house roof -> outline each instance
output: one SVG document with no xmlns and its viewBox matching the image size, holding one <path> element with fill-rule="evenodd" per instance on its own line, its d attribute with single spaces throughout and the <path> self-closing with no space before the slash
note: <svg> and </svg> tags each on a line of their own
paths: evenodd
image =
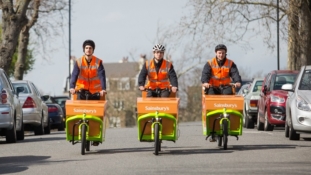
<svg viewBox="0 0 311 175">
<path fill-rule="evenodd" d="M 106 77 L 109 78 L 113 78 L 130 77 L 135 77 L 138 73 L 140 71 L 139 68 L 139 63 L 135 62 L 125 62 L 121 63 L 105 63 L 103 64 L 105 69 Z"/>
</svg>

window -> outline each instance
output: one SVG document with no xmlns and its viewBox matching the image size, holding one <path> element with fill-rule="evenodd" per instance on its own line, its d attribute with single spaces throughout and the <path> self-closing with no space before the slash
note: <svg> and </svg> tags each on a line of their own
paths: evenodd
<svg viewBox="0 0 311 175">
<path fill-rule="evenodd" d="M 311 90 L 311 72 L 310 70 L 306 70 L 302 76 L 301 81 L 299 86 L 299 90 Z"/>
</svg>

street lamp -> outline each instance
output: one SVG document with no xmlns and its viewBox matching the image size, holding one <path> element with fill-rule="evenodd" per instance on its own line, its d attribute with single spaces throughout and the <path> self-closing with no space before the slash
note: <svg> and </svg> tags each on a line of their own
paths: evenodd
<svg viewBox="0 0 311 175">
<path fill-rule="evenodd" d="M 279 55 L 279 0 L 277 0 L 277 67 L 279 71 L 280 69 L 280 63 L 279 58 L 280 60 Z"/>
<path fill-rule="evenodd" d="M 69 67 L 68 65 L 69 70 L 68 68 L 69 73 L 68 78 L 68 89 L 69 99 L 71 95 L 69 91 L 70 90 L 70 86 L 71 72 L 71 0 L 69 0 L 69 61 L 68 63 Z"/>
</svg>

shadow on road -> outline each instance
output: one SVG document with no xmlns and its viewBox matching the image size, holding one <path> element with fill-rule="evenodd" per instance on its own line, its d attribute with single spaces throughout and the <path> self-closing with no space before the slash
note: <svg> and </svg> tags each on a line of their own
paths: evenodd
<svg viewBox="0 0 311 175">
<path fill-rule="evenodd" d="M 304 146 L 289 144 L 272 144 L 270 145 L 236 145 L 232 146 L 232 150 L 244 151 L 251 150 L 257 150 L 274 149 L 295 149 L 297 147 L 306 147 Z M 311 147 L 310 145 L 309 147 Z"/>
</svg>

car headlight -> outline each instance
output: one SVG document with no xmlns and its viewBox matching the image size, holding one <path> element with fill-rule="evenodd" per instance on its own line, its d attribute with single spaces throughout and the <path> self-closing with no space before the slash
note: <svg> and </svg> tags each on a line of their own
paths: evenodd
<svg viewBox="0 0 311 175">
<path fill-rule="evenodd" d="M 311 111 L 310 104 L 309 104 L 299 96 L 297 96 L 296 99 L 296 105 L 299 110 L 307 111 Z"/>
<path fill-rule="evenodd" d="M 282 103 L 286 102 L 285 101 L 285 99 L 284 98 L 272 95 L 271 96 L 271 102 Z"/>
</svg>

